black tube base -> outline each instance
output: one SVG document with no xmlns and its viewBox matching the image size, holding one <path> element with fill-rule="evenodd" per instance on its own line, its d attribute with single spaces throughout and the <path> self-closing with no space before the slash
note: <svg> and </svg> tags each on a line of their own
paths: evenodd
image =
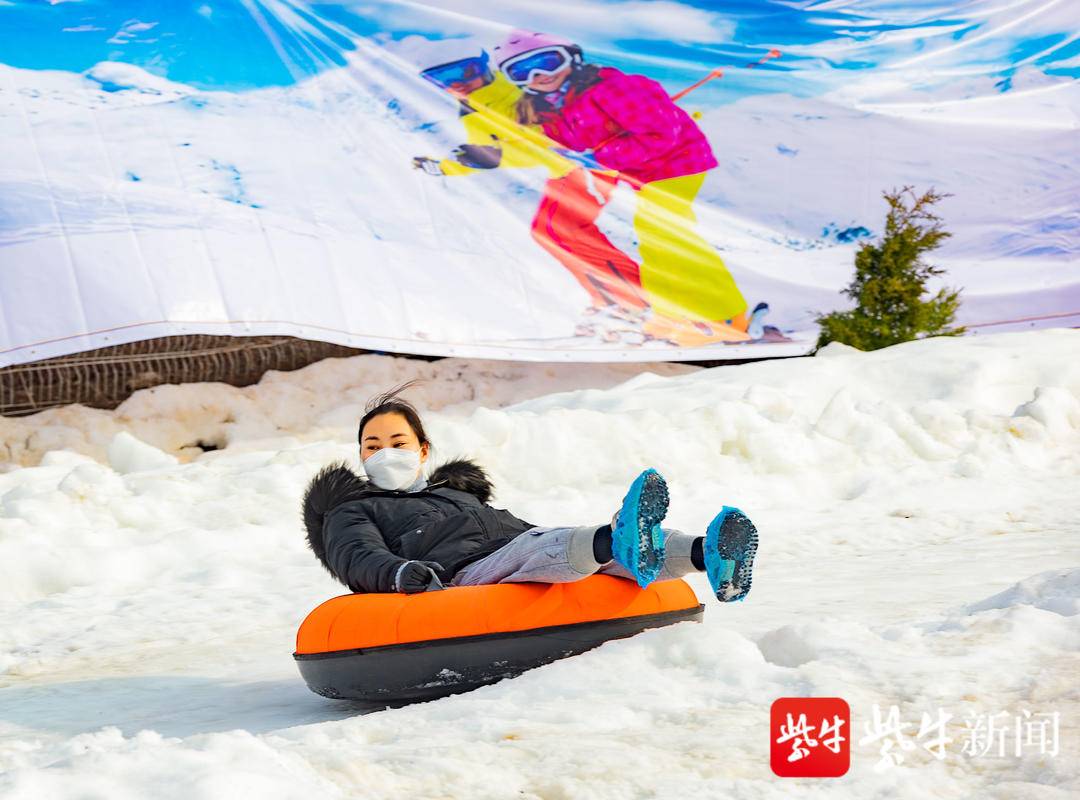
<svg viewBox="0 0 1080 800">
<path fill-rule="evenodd" d="M 385 646 L 320 654 L 294 654 L 301 674 L 311 690 L 327 698 L 357 700 L 394 706 L 429 700 L 464 692 L 520 674 L 530 669 L 595 648 L 606 641 L 629 637 L 645 630 L 685 621 L 701 622 L 705 607 L 699 606 L 648 615 L 580 623 L 529 630 Z"/>
</svg>

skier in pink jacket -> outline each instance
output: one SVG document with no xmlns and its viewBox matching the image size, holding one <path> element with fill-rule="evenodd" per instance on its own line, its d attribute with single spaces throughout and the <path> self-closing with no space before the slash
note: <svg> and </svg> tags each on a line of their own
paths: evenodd
<svg viewBox="0 0 1080 800">
<path fill-rule="evenodd" d="M 641 284 L 651 301 L 653 314 L 644 326 L 645 333 L 686 346 L 748 340 L 748 328 L 757 335 L 768 306 L 762 303 L 749 314 L 747 303 L 716 250 L 696 230 L 696 218 L 692 206 L 708 171 L 718 165 L 711 146 L 690 115 L 675 104 L 659 83 L 642 75 L 628 75 L 616 69 L 584 63 L 580 46 L 558 37 L 516 30 L 493 53 L 505 77 L 525 89 L 517 105 L 519 123 L 542 126 L 545 135 L 568 148 L 595 160 L 600 168 L 613 170 L 639 194 L 633 226 L 639 242 Z"/>
</svg>

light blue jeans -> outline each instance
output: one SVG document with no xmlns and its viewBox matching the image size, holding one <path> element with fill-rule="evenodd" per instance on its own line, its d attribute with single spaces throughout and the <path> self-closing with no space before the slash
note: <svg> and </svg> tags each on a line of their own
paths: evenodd
<svg viewBox="0 0 1080 800">
<path fill-rule="evenodd" d="M 613 560 L 601 565 L 593 556 L 593 540 L 598 526 L 560 527 L 552 528 L 536 527 L 526 531 L 498 550 L 458 571 L 451 581 L 450 586 L 465 586 L 519 582 L 563 583 L 576 581 L 596 573 L 611 575 L 634 580 L 628 570 Z M 664 529 L 666 558 L 657 580 L 673 579 L 697 571 L 691 560 L 691 550 L 695 537 L 673 529 Z"/>
</svg>

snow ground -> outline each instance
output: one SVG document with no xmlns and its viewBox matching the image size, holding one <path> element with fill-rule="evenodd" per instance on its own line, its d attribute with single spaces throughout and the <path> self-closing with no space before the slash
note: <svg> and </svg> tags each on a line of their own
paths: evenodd
<svg viewBox="0 0 1080 800">
<path fill-rule="evenodd" d="M 256 385 L 238 388 L 222 383 L 164 385 L 138 391 L 112 412 L 72 404 L 20 418 L 0 418 L 0 469 L 37 465 L 47 451 L 66 449 L 104 461 L 113 438 L 122 430 L 186 462 L 210 447 L 246 447 L 281 448 L 340 435 L 340 442 L 352 441 L 354 432 L 348 433 L 362 414 L 365 401 L 375 392 L 413 380 L 421 381 L 409 395 L 429 410 L 463 413 L 482 405 L 496 408 L 553 391 L 613 387 L 644 371 L 664 376 L 686 374 L 700 368 L 678 363 L 590 365 L 447 359 L 432 362 L 376 355 L 364 355 L 347 358 L 330 358 L 291 372 L 269 371 Z"/>
<path fill-rule="evenodd" d="M 738 504 L 757 522 L 764 540 L 752 594 L 745 604 L 720 607 L 697 575 L 689 579 L 707 606 L 705 622 L 652 631 L 457 698 L 378 712 L 316 697 L 301 682 L 291 658 L 295 628 L 309 609 L 339 591 L 303 545 L 298 510 L 303 484 L 324 462 L 352 455 L 355 389 L 302 418 L 312 427 L 275 440 L 258 433 L 184 463 L 123 434 L 95 456 L 54 450 L 36 465 L 0 474 L 0 798 L 264 797 L 673 798 L 1068 798 L 1080 793 L 1080 547 L 1080 331 L 1052 331 L 923 341 L 866 355 L 834 345 L 818 357 L 632 378 L 618 386 L 537 396 L 536 380 L 521 381 L 523 401 L 511 405 L 476 369 L 429 388 L 424 402 L 445 407 L 477 387 L 476 405 L 429 412 L 430 431 L 443 456 L 472 455 L 490 469 L 499 490 L 497 502 L 546 525 L 604 519 L 642 465 L 659 467 L 672 485 L 671 526 L 700 531 L 722 503 Z M 841 696 L 850 703 L 858 737 L 874 706 L 898 705 L 905 721 L 942 707 L 955 715 L 1059 711 L 1062 721 L 1058 756 L 961 757 L 958 740 L 944 762 L 917 748 L 897 768 L 876 772 L 877 748 L 855 744 L 851 771 L 842 779 L 810 781 L 775 779 L 769 769 L 767 719 L 772 700 L 791 695 Z M 237 395 L 235 430 L 292 401 L 277 378 Z M 175 415 L 175 392 L 140 396 L 139 407 Z M 104 420 L 102 440 L 116 433 Z"/>
</svg>

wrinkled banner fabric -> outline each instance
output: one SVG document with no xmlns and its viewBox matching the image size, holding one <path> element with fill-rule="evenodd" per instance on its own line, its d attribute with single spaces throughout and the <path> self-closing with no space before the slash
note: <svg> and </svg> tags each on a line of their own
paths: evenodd
<svg viewBox="0 0 1080 800">
<path fill-rule="evenodd" d="M 0 3 L 0 366 L 125 342 L 183 333 L 286 334 L 388 352 L 572 361 L 744 358 L 805 353 L 815 340 L 814 315 L 845 306 L 855 252 L 883 233 L 883 191 L 904 186 L 947 192 L 939 210 L 953 235 L 931 261 L 947 269 L 943 284 L 964 288 L 960 320 L 975 333 L 1079 323 L 1077 77 L 1080 67 L 1077 11 L 1071 0 L 991 2 L 733 0 L 721 3 L 656 0 L 356 2 L 19 0 Z"/>
</svg>

